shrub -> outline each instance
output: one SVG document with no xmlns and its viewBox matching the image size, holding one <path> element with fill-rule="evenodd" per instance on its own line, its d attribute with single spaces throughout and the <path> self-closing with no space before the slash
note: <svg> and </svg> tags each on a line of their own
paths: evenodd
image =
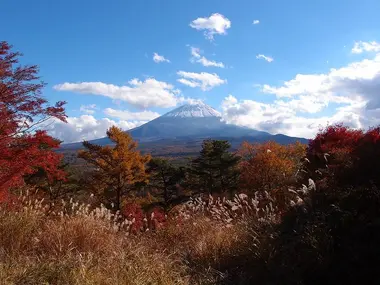
<svg viewBox="0 0 380 285">
<path fill-rule="evenodd" d="M 367 132 L 351 129 L 340 124 L 325 128 L 320 131 L 314 139 L 310 141 L 307 152 L 307 156 L 310 162 L 309 169 L 309 175 L 316 175 L 313 171 L 317 169 L 322 170 L 329 182 L 338 185 L 354 185 L 367 184 L 371 182 L 378 184 L 380 171 L 380 128 L 369 129 Z"/>
<path fill-rule="evenodd" d="M 261 144 L 254 144 L 244 143 L 239 151 L 239 155 L 243 157 L 243 161 L 240 165 L 241 176 L 240 177 L 240 183 L 243 188 L 248 191 L 251 192 L 266 190 L 274 190 L 283 186 L 288 186 L 295 182 L 295 175 L 300 166 L 301 159 L 305 156 L 306 147 L 300 143 L 291 144 L 287 146 L 281 145 L 275 142 L 268 142 Z"/>
<path fill-rule="evenodd" d="M 122 214 L 126 219 L 132 223 L 131 230 L 131 232 L 135 234 L 141 231 L 143 231 L 144 223 L 144 214 L 142 210 L 140 205 L 136 203 L 128 203 L 123 206 Z"/>
<path fill-rule="evenodd" d="M 380 237 L 380 191 L 375 187 L 345 187 L 332 189 L 321 189 L 311 195 L 310 202 L 302 207 L 295 207 L 286 214 L 282 223 L 275 227 L 271 233 L 273 238 L 266 246 L 263 257 L 267 264 L 267 273 L 264 280 L 254 284 L 358 284 L 364 282 L 368 284 L 378 284 L 377 270 L 380 263 L 378 241 Z"/>
</svg>

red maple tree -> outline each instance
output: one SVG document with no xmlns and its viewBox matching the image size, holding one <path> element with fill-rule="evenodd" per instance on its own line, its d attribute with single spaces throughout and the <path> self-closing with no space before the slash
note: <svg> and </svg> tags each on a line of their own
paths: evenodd
<svg viewBox="0 0 380 285">
<path fill-rule="evenodd" d="M 9 189 L 23 184 L 23 176 L 35 173 L 38 169 L 42 169 L 46 172 L 48 179 L 64 179 L 64 173 L 57 168 L 62 156 L 57 154 L 53 150 L 59 147 L 60 142 L 49 136 L 43 128 L 50 120 L 57 120 L 66 121 L 66 117 L 64 107 L 65 102 L 58 102 L 53 106 L 49 105 L 46 99 L 42 97 L 41 92 L 45 84 L 39 80 L 38 71 L 38 67 L 34 65 L 18 65 L 18 58 L 22 55 L 18 52 L 11 52 L 11 46 L 6 42 L 0 42 L 0 200 L 6 199 Z"/>
<path fill-rule="evenodd" d="M 308 158 L 311 163 L 310 167 L 313 169 L 319 168 L 328 170 L 329 179 L 342 184 L 354 185 L 372 182 L 380 185 L 380 127 L 371 128 L 366 131 L 353 129 L 340 124 L 329 126 L 319 132 L 314 139 L 310 141 L 308 148 Z"/>
</svg>

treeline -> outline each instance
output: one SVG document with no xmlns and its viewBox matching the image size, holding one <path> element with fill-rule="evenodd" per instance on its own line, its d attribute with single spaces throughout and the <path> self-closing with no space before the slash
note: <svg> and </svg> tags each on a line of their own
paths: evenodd
<svg viewBox="0 0 380 285">
<path fill-rule="evenodd" d="M 258 191 L 274 191 L 294 184 L 298 177 L 296 173 L 302 166 L 301 161 L 306 154 L 306 146 L 299 143 L 286 146 L 271 142 L 260 144 L 254 144 L 244 143 L 237 152 L 231 152 L 229 142 L 224 140 L 204 140 L 199 155 L 178 167 L 170 160 L 157 157 L 152 157 L 148 154 L 141 154 L 137 149 L 137 144 L 129 134 L 116 127 L 112 127 L 106 132 L 109 139 L 113 142 L 113 146 L 101 146 L 85 141 L 83 145 L 85 149 L 78 152 L 78 157 L 84 160 L 87 164 L 81 166 L 82 172 L 77 168 L 71 168 L 69 164 L 64 166 L 70 174 L 66 180 L 60 180 L 50 181 L 44 178 L 44 172 L 40 171 L 27 177 L 27 183 L 37 185 L 39 189 L 47 193 L 52 202 L 57 199 L 83 196 L 85 200 L 91 193 L 96 196 L 98 204 L 102 203 L 111 209 L 118 211 L 122 210 L 126 204 L 136 203 L 144 208 L 161 207 L 166 211 L 196 195 L 211 195 L 230 198 L 238 192 L 242 193 L 253 194 Z"/>
</svg>

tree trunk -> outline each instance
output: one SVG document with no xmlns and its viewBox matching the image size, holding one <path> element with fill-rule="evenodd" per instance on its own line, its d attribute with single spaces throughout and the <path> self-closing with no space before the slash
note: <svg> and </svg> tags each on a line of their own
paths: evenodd
<svg viewBox="0 0 380 285">
<path fill-rule="evenodd" d="M 121 206 L 121 188 L 118 187 L 116 190 L 116 196 L 115 207 L 116 211 L 120 210 Z"/>
<path fill-rule="evenodd" d="M 163 180 L 164 188 L 164 200 L 165 208 L 167 207 L 168 201 L 168 188 L 167 190 L 168 186 L 165 178 L 165 176 L 163 172 L 162 167 L 161 170 L 161 176 Z"/>
</svg>

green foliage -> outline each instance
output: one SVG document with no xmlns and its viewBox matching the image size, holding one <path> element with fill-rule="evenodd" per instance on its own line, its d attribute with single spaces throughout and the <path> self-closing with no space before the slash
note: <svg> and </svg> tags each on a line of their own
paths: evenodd
<svg viewBox="0 0 380 285">
<path fill-rule="evenodd" d="M 233 153 L 229 152 L 231 146 L 228 141 L 216 140 L 205 140 L 202 145 L 202 149 L 199 156 L 190 162 L 190 177 L 193 188 L 201 192 L 207 192 L 211 194 L 216 193 L 234 192 L 237 186 L 239 176 L 239 172 L 237 167 L 240 158 Z"/>
<path fill-rule="evenodd" d="M 177 197 L 179 193 L 178 185 L 184 177 L 184 171 L 180 168 L 174 167 L 167 159 L 157 158 L 152 158 L 148 164 L 147 172 L 150 174 L 149 186 L 154 189 L 158 191 L 158 195 L 163 198 L 165 208 L 169 205 L 170 201 Z"/>
</svg>

